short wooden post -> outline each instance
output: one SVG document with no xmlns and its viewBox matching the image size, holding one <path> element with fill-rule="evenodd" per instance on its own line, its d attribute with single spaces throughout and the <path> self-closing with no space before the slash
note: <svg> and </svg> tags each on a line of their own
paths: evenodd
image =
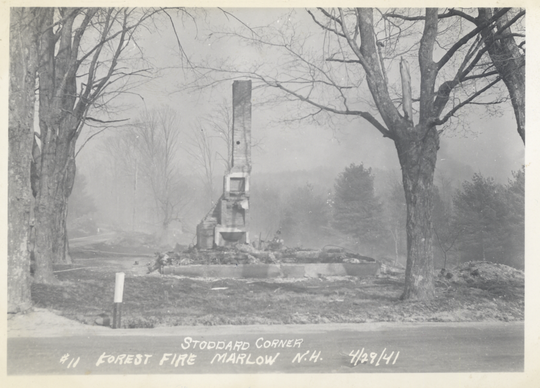
<svg viewBox="0 0 540 388">
<path fill-rule="evenodd" d="M 114 329 L 122 327 L 121 326 L 122 306 L 123 296 L 124 282 L 125 274 L 123 273 L 116 273 L 115 286 L 114 298 L 113 315 L 113 319 L 112 328 Z"/>
</svg>

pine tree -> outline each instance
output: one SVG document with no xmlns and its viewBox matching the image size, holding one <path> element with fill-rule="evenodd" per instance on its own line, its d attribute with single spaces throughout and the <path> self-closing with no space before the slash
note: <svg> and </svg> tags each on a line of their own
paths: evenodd
<svg viewBox="0 0 540 388">
<path fill-rule="evenodd" d="M 508 216 L 506 225 L 509 233 L 508 258 L 508 264 L 521 268 L 524 266 L 525 230 L 525 172 L 523 167 L 520 171 L 513 172 L 513 180 L 510 180 L 506 187 L 507 191 Z"/>
<path fill-rule="evenodd" d="M 334 227 L 338 230 L 354 238 L 356 243 L 360 245 L 360 249 L 368 249 L 371 255 L 384 236 L 385 233 L 382 221 L 383 215 L 382 205 L 379 200 L 375 195 L 374 184 L 374 177 L 371 168 L 365 168 L 363 164 L 358 165 L 352 164 L 343 171 L 335 181 L 334 216 Z"/>
<path fill-rule="evenodd" d="M 509 211 L 507 204 L 507 195 L 505 187 L 494 182 L 493 178 L 485 178 L 480 174 L 475 174 L 470 182 L 465 182 L 454 198 L 454 205 L 455 209 L 454 220 L 456 227 L 462 231 L 458 240 L 462 261 L 479 260 L 484 260 L 498 262 L 506 262 L 510 235 L 507 223 Z"/>
<path fill-rule="evenodd" d="M 457 241 L 463 231 L 457 223 L 452 222 L 453 207 L 451 202 L 445 202 L 438 186 L 434 186 L 434 192 L 433 196 L 434 200 L 433 209 L 433 227 L 435 246 L 438 249 L 434 252 L 440 256 L 440 265 L 444 268 L 448 268 L 449 263 L 454 255 L 449 253 L 456 251 Z"/>
</svg>

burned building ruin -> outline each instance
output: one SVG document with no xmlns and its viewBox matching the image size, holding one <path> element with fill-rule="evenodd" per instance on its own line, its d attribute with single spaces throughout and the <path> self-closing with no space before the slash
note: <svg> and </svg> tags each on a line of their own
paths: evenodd
<svg viewBox="0 0 540 388">
<path fill-rule="evenodd" d="M 233 81 L 233 116 L 230 170 L 226 172 L 223 181 L 223 194 L 212 209 L 197 227 L 197 249 L 211 249 L 217 246 L 226 246 L 238 243 L 249 243 L 249 196 L 251 164 L 251 81 Z"/>
</svg>

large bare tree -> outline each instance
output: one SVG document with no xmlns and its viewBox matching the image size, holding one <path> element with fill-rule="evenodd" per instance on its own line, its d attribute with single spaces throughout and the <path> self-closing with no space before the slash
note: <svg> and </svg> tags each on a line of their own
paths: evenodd
<svg viewBox="0 0 540 388">
<path fill-rule="evenodd" d="M 139 160 L 141 176 L 146 183 L 151 193 L 160 224 L 159 233 L 163 239 L 167 234 L 169 226 L 174 220 L 182 222 L 182 215 L 189 202 L 187 193 L 188 189 L 183 178 L 178 162 L 179 158 L 181 135 L 181 124 L 174 110 L 170 108 L 164 108 L 159 110 L 145 111 L 130 132 L 134 150 Z"/>
<path fill-rule="evenodd" d="M 209 74 L 225 74 L 227 78 L 250 77 L 260 84 L 283 92 L 287 99 L 299 101 L 304 104 L 299 118 L 316 118 L 325 114 L 357 117 L 368 123 L 385 137 L 394 142 L 402 172 L 402 179 L 407 207 L 407 262 L 405 288 L 402 299 L 428 299 L 434 296 L 433 238 L 432 231 L 433 181 L 440 135 L 461 110 L 472 104 L 501 103 L 500 91 L 488 92 L 498 86 L 501 76 L 486 53 L 486 41 L 481 32 L 494 26 L 510 11 L 501 8 L 476 24 L 465 23 L 463 17 L 452 10 L 425 9 L 391 10 L 379 10 L 367 8 L 347 9 L 321 9 L 307 11 L 315 28 L 303 33 L 300 25 L 293 24 L 297 16 L 293 13 L 265 27 L 247 26 L 246 21 L 237 29 L 229 29 L 213 36 L 236 39 L 265 50 L 265 61 L 251 65 L 232 61 L 233 68 L 220 58 L 220 65 L 200 65 Z M 508 28 L 512 27 L 512 20 L 508 20 Z M 313 108 L 306 113 L 306 105 Z"/>
<path fill-rule="evenodd" d="M 146 70 L 126 61 L 138 51 L 134 40 L 136 31 L 158 11 L 153 9 L 103 8 L 41 8 L 36 11 L 46 19 L 46 27 L 41 35 L 40 50 L 40 62 L 38 71 L 39 89 L 39 133 L 35 133 L 39 139 L 40 153 L 35 163 L 36 181 L 34 249 L 35 265 L 34 281 L 39 282 L 56 282 L 51 268 L 53 263 L 70 262 L 66 229 L 67 201 L 74 183 L 76 143 L 86 122 L 101 122 L 107 120 L 97 113 L 100 107 L 105 108 L 114 95 L 126 90 L 134 76 L 144 74 Z"/>
<path fill-rule="evenodd" d="M 499 74 L 507 89 L 514 112 L 517 126 L 517 131 L 525 144 L 525 42 L 524 24 L 525 10 L 517 8 L 511 10 L 498 8 L 478 8 L 465 10 L 451 9 L 446 13 L 451 16 L 459 16 L 476 27 L 481 26 L 487 26 L 480 29 L 483 40 L 482 52 L 487 52 L 494 68 Z M 499 11 L 505 12 L 501 15 L 496 16 Z"/>
<path fill-rule="evenodd" d="M 524 18 L 525 10 L 516 10 L 513 14 L 508 13 L 504 15 L 488 28 L 482 30 L 482 35 L 485 41 L 485 46 L 494 65 L 500 75 L 508 90 L 515 115 L 517 126 L 517 130 L 525 144 L 525 37 L 524 32 L 511 28 Z M 478 18 L 471 20 L 477 25 L 484 24 L 492 18 L 494 13 L 499 11 L 498 9 L 480 8 L 478 12 Z"/>
<path fill-rule="evenodd" d="M 8 208 L 8 312 L 13 313 L 26 310 L 31 306 L 30 289 L 30 256 L 28 248 L 29 226 L 32 199 L 30 169 L 32 155 L 36 75 L 38 64 L 39 37 L 42 30 L 44 21 L 43 14 L 36 9 L 26 8 L 12 8 L 10 16 L 10 74 L 9 97 L 9 125 L 8 192 L 9 203 Z"/>
</svg>

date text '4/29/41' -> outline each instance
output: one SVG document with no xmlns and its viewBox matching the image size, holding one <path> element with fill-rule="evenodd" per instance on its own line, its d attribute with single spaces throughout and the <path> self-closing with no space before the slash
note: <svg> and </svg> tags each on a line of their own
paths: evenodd
<svg viewBox="0 0 540 388">
<path fill-rule="evenodd" d="M 386 353 L 387 349 L 385 348 L 382 352 L 378 353 L 374 352 L 365 352 L 364 347 L 360 350 L 353 350 L 349 353 L 349 357 L 351 357 L 350 363 L 354 366 L 358 365 L 358 363 L 363 364 L 375 364 L 375 366 L 378 366 L 382 363 L 387 365 L 391 364 L 391 365 L 395 364 L 399 356 L 400 352 L 398 351 L 397 353 L 393 351 L 390 354 Z"/>
</svg>

